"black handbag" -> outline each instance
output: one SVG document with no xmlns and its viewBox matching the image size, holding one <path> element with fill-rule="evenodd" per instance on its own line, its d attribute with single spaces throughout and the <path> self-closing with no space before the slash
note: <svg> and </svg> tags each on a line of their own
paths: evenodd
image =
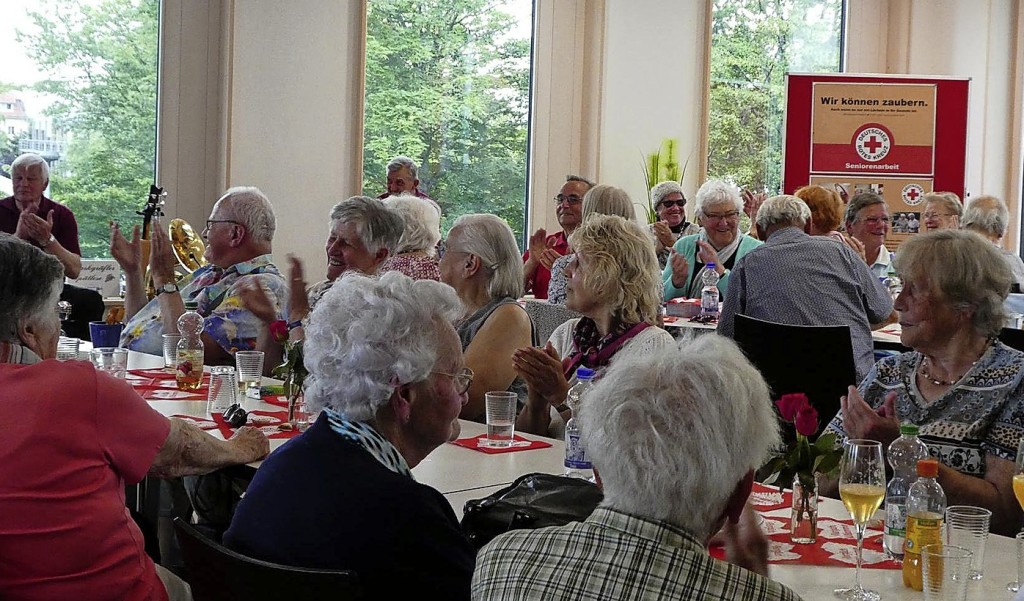
<svg viewBox="0 0 1024 601">
<path fill-rule="evenodd" d="M 533 529 L 551 526 L 557 526 L 586 519 L 594 510 L 603 498 L 602 492 L 595 484 L 582 479 L 539 473 L 522 475 L 511 484 L 487 497 L 468 501 L 465 506 L 461 526 L 472 544 L 478 549 L 485 545 L 498 535 L 516 529 Z"/>
</svg>

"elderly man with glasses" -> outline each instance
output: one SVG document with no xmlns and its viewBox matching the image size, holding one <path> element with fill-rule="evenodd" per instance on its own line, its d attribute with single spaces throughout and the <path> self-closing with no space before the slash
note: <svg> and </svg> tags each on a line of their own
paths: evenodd
<svg viewBox="0 0 1024 601">
<path fill-rule="evenodd" d="M 548 295 L 548 286 L 551 276 L 551 268 L 555 260 L 569 252 L 568 237 L 580 224 L 582 213 L 582 201 L 584 195 L 595 183 L 576 175 L 569 175 L 559 193 L 554 199 L 558 222 L 563 230 L 550 235 L 541 227 L 529 238 L 529 248 L 523 256 L 524 264 L 524 285 L 526 293 L 532 293 L 537 299 L 546 299 Z"/>
<path fill-rule="evenodd" d="M 240 284 L 254 280 L 270 294 L 279 317 L 288 294 L 286 284 L 270 256 L 276 220 L 272 206 L 264 194 L 255 187 L 236 187 L 228 190 L 215 204 L 203 232 L 206 248 L 204 255 L 208 263 L 180 283 L 176 283 L 174 271 L 175 261 L 166 230 L 158 223 L 153 229 L 149 267 L 157 295 L 146 303 L 139 229 L 135 227 L 130 240 L 126 239 L 115 222 L 111 226 L 111 254 L 120 264 L 126 275 L 126 323 L 120 344 L 129 349 L 156 355 L 162 354 L 162 333 L 177 333 L 177 320 L 184 311 L 184 301 L 191 300 L 198 302 L 198 311 L 205 319 L 204 340 L 205 364 L 233 364 L 233 351 L 253 349 L 263 324 L 253 313 L 243 307 L 239 297 Z"/>
<path fill-rule="evenodd" d="M 451 286 L 428 280 L 414 280 L 394 271 L 375 279 L 351 271 L 344 274 L 314 308 L 306 328 L 305 364 L 310 373 L 305 397 L 312 409 L 324 411 L 307 431 L 279 449 L 261 465 L 240 504 L 224 537 L 225 545 L 255 558 L 291 566 L 356 570 L 365 599 L 467 599 L 476 553 L 462 532 L 450 504 L 439 491 L 415 481 L 410 471 L 438 446 L 456 438 L 460 431 L 459 414 L 465 404 L 474 373 L 467 367 L 453 321 L 463 316 L 463 307 Z"/>
</svg>

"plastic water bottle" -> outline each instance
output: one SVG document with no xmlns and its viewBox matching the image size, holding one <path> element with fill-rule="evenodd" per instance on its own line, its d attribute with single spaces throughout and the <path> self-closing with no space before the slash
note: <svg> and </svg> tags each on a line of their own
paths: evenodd
<svg viewBox="0 0 1024 601">
<path fill-rule="evenodd" d="M 918 479 L 910 488 L 907 500 L 907 517 L 906 540 L 904 549 L 903 576 L 904 585 L 918 591 L 923 589 L 921 549 L 926 545 L 942 543 L 942 528 L 946 505 L 946 497 L 943 490 L 936 480 L 938 472 L 938 461 L 930 458 L 921 460 L 917 464 Z"/>
<path fill-rule="evenodd" d="M 886 487 L 885 508 L 885 525 L 883 537 L 883 544 L 886 554 L 893 559 L 902 561 L 907 517 L 906 499 L 910 486 L 917 480 L 916 471 L 917 462 L 928 457 L 928 448 L 918 437 L 918 426 L 907 423 L 900 426 L 900 437 L 890 444 L 887 455 L 889 463 L 893 470 L 893 476 Z"/>
<path fill-rule="evenodd" d="M 586 453 L 581 431 L 576 418 L 576 413 L 580 405 L 583 396 L 590 384 L 594 375 L 594 370 L 580 366 L 576 372 L 577 382 L 569 390 L 567 396 L 567 403 L 572 411 L 572 415 L 566 424 L 565 433 L 565 476 L 593 481 L 594 477 L 593 467 Z"/>
<path fill-rule="evenodd" d="M 178 388 L 182 390 L 196 390 L 200 388 L 202 380 L 204 356 L 204 344 L 201 337 L 204 330 L 204 319 L 197 311 L 198 304 L 194 301 L 187 301 L 185 305 L 186 311 L 177 319 L 177 326 L 182 338 L 178 341 L 175 365 L 175 373 Z"/>
<path fill-rule="evenodd" d="M 705 268 L 701 276 L 704 284 L 701 294 L 701 316 L 711 316 L 717 318 L 719 314 L 719 304 L 720 298 L 717 286 L 720 278 L 716 270 L 716 263 L 710 262 L 705 265 Z"/>
</svg>

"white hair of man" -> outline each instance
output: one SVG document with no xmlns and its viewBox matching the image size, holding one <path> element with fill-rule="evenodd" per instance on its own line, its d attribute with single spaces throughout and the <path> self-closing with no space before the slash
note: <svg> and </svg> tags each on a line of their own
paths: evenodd
<svg viewBox="0 0 1024 601">
<path fill-rule="evenodd" d="M 57 258 L 9 234 L 0 233 L 0 306 L 5 307 L 0 313 L 0 341 L 20 343 L 18 331 L 19 325 L 53 317 L 64 280 L 64 268 Z"/>
<path fill-rule="evenodd" d="M 38 154 L 32 153 L 24 153 L 15 158 L 11 165 L 11 174 L 20 169 L 27 170 L 33 167 L 39 167 L 43 180 L 48 182 L 49 178 L 49 166 L 46 160 Z"/>
<path fill-rule="evenodd" d="M 255 240 L 261 242 L 272 243 L 276 227 L 276 216 L 272 205 L 267 197 L 259 188 L 250 186 L 240 186 L 229 188 L 220 200 L 225 201 L 228 210 L 240 224 L 244 226 L 247 233 Z"/>
<path fill-rule="evenodd" d="M 704 217 L 706 208 L 723 204 L 731 204 L 737 211 L 743 212 L 743 201 L 738 190 L 735 186 L 720 180 L 707 180 L 698 190 L 695 196 L 695 214 L 700 217 Z"/>
<path fill-rule="evenodd" d="M 523 265 L 513 232 L 505 220 L 493 214 L 469 214 L 458 217 L 454 223 L 448 239 L 448 251 L 464 252 L 477 256 L 488 273 L 488 294 L 492 300 L 508 297 L 518 300 L 523 294 Z"/>
<path fill-rule="evenodd" d="M 386 206 L 378 199 L 362 196 L 353 196 L 334 205 L 329 213 L 332 224 L 336 221 L 355 224 L 357 234 L 369 253 L 376 255 L 381 248 L 385 248 L 394 255 L 404 230 L 404 221 L 400 215 Z"/>
<path fill-rule="evenodd" d="M 809 207 L 801 198 L 791 195 L 779 195 L 765 200 L 757 212 L 755 222 L 759 229 L 766 231 L 773 226 L 788 225 L 803 228 L 811 218 L 811 212 Z"/>
<path fill-rule="evenodd" d="M 418 167 L 416 163 L 411 158 L 404 156 L 396 156 L 387 163 L 386 170 L 388 174 L 394 172 L 404 167 L 409 171 L 410 175 L 414 180 L 417 179 Z"/>
<path fill-rule="evenodd" d="M 452 287 L 431 280 L 414 280 L 398 272 L 388 272 L 378 279 L 349 270 L 325 293 L 312 312 L 305 330 L 304 362 L 309 374 L 306 384 L 306 398 L 312 410 L 330 408 L 349 420 L 364 421 L 373 419 L 378 409 L 388 401 L 397 386 L 427 380 L 438 359 L 440 339 L 438 325 L 462 317 L 463 307 Z"/>
<path fill-rule="evenodd" d="M 702 540 L 709 537 L 735 488 L 750 471 L 759 468 L 780 443 L 779 428 L 764 378 L 732 341 L 714 334 L 682 342 L 676 349 L 651 357 L 623 359 L 613 363 L 602 379 L 590 389 L 578 415 L 587 438 L 587 452 L 601 476 L 604 492 L 603 505 L 631 514 L 676 524 Z"/>
<path fill-rule="evenodd" d="M 686 199 L 685 195 L 679 183 L 674 181 L 662 181 L 654 186 L 650 192 L 650 196 L 653 207 L 657 208 L 658 206 L 666 196 L 676 193 L 682 195 L 684 202 Z"/>
<path fill-rule="evenodd" d="M 999 198 L 988 195 L 968 199 L 961 221 L 962 228 L 978 232 L 990 237 L 1001 238 L 1005 235 L 1009 222 L 1009 212 L 1005 203 Z"/>
<path fill-rule="evenodd" d="M 395 254 L 419 251 L 425 251 L 432 257 L 435 253 L 435 248 L 441 236 L 440 231 L 440 216 L 437 210 L 427 201 L 409 193 L 385 197 L 384 202 L 387 207 L 402 217 L 404 224 L 403 232 L 395 250 Z"/>
</svg>

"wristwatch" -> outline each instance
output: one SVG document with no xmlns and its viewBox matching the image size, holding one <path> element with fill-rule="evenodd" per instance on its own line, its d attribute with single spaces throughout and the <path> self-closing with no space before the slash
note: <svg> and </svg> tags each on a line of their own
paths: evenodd
<svg viewBox="0 0 1024 601">
<path fill-rule="evenodd" d="M 55 235 L 51 234 L 49 238 L 45 241 L 41 243 L 40 242 L 40 247 L 44 249 L 48 247 L 51 244 L 56 241 Z"/>
<path fill-rule="evenodd" d="M 161 286 L 156 289 L 155 296 L 165 293 L 173 293 L 179 291 L 179 287 L 175 283 L 169 282 Z"/>
</svg>

